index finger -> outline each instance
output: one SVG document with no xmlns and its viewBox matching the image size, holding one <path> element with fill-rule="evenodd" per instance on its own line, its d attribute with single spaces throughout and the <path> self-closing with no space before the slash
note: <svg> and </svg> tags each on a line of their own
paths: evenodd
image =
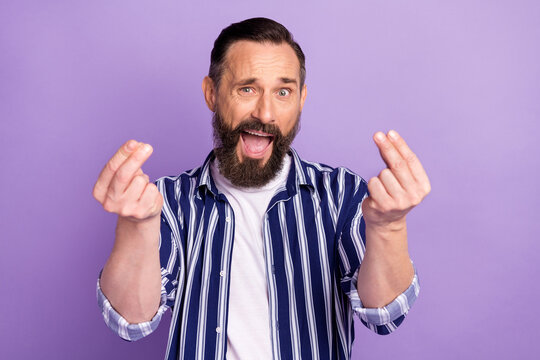
<svg viewBox="0 0 540 360">
<path fill-rule="evenodd" d="M 104 198 L 111 181 L 113 177 L 116 172 L 125 161 L 139 146 L 139 142 L 133 140 L 129 140 L 122 145 L 119 149 L 109 160 L 102 170 L 94 187 L 93 194 L 98 201 L 102 202 Z"/>
<path fill-rule="evenodd" d="M 140 145 L 137 150 L 130 155 L 115 172 L 108 189 L 112 190 L 112 194 L 122 194 L 130 184 L 137 172 L 142 172 L 141 168 L 144 163 L 150 156 L 153 150 L 149 144 L 140 143 Z"/>
<path fill-rule="evenodd" d="M 379 149 L 380 155 L 399 183 L 403 189 L 407 189 L 414 184 L 415 180 L 409 168 L 401 154 L 393 143 L 386 135 L 381 132 L 377 132 L 374 136 L 374 140 Z"/>
<path fill-rule="evenodd" d="M 402 137 L 395 130 L 391 130 L 388 132 L 388 136 L 403 158 L 404 158 L 408 165 L 414 178 L 418 181 L 427 181 L 428 179 L 427 175 L 421 163 L 414 152 L 410 148 Z"/>
</svg>

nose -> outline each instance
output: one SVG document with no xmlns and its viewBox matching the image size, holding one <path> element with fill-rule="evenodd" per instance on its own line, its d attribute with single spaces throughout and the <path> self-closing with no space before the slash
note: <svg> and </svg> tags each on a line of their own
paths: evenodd
<svg viewBox="0 0 540 360">
<path fill-rule="evenodd" d="M 263 123 L 271 123 L 275 122 L 275 114 L 272 101 L 271 94 L 264 93 L 259 97 L 251 115 L 259 120 Z"/>
</svg>

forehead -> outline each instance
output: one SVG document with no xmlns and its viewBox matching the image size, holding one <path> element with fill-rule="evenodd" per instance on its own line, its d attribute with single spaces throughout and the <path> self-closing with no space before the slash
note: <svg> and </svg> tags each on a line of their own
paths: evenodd
<svg viewBox="0 0 540 360">
<path fill-rule="evenodd" d="M 286 43 L 276 44 L 266 42 L 261 43 L 250 41 L 237 41 L 231 45 L 226 54 L 223 79 L 236 80 L 246 78 L 253 78 L 263 80 L 274 80 L 282 78 L 296 79 L 298 86 L 300 81 L 300 63 L 292 47 Z"/>
</svg>

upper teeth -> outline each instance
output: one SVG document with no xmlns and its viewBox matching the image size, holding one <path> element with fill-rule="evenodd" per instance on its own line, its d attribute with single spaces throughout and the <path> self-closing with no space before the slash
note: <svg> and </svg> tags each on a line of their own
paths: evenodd
<svg viewBox="0 0 540 360">
<path fill-rule="evenodd" d="M 244 131 L 249 134 L 262 137 L 267 137 L 271 135 L 265 135 L 258 133 L 253 132 L 248 130 Z"/>
</svg>

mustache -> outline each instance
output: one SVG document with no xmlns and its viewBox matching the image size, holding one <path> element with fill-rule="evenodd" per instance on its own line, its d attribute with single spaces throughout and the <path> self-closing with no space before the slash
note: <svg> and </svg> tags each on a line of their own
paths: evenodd
<svg viewBox="0 0 540 360">
<path fill-rule="evenodd" d="M 237 126 L 233 128 L 224 122 L 220 112 L 215 112 L 213 116 L 213 121 L 214 135 L 213 133 L 215 147 L 220 148 L 228 148 L 231 152 L 236 145 L 243 131 L 250 130 L 260 131 L 272 135 L 272 140 L 278 143 L 284 142 L 285 138 L 278 126 L 274 124 L 263 123 L 258 119 L 250 117 L 240 122 Z"/>
<path fill-rule="evenodd" d="M 255 118 L 250 118 L 243 121 L 235 127 L 232 131 L 235 134 L 239 134 L 244 131 L 248 130 L 252 130 L 259 131 L 272 135 L 275 137 L 282 137 L 283 135 L 280 130 L 278 126 L 273 124 L 266 124 Z"/>
<path fill-rule="evenodd" d="M 232 126 L 226 123 L 218 108 L 212 115 L 212 120 L 214 147 L 217 148 L 225 148 L 232 152 L 237 143 L 242 133 L 247 130 L 251 130 L 260 131 L 272 135 L 272 140 L 277 147 L 283 146 L 288 147 L 291 143 L 300 129 L 300 119 L 301 113 L 299 113 L 293 128 L 285 135 L 275 123 L 265 123 L 256 118 L 250 117 L 243 120 L 233 128 Z"/>
</svg>

